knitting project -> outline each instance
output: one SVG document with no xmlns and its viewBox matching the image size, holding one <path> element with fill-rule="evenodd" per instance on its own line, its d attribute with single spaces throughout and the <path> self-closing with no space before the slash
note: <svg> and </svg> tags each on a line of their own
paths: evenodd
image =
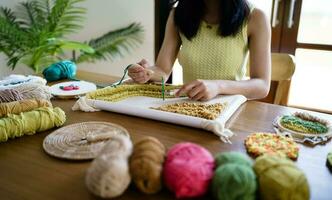
<svg viewBox="0 0 332 200">
<path fill-rule="evenodd" d="M 100 100 L 114 102 L 120 101 L 127 98 L 137 96 L 145 96 L 149 97 L 162 98 L 162 88 L 160 85 L 152 84 L 123 84 L 125 85 L 121 85 L 114 87 L 108 87 L 91 92 L 86 95 L 87 98 L 90 99 Z M 174 94 L 172 94 L 172 90 L 178 89 L 182 86 L 178 86 L 166 85 L 165 88 L 165 97 L 168 98 L 175 98 Z"/>
<path fill-rule="evenodd" d="M 198 117 L 210 120 L 213 120 L 217 118 L 225 108 L 227 104 L 225 103 L 206 104 L 200 103 L 196 103 L 185 102 L 181 103 L 168 104 L 155 108 L 151 108 L 154 109 L 169 112 L 177 113 L 195 117 Z"/>
</svg>

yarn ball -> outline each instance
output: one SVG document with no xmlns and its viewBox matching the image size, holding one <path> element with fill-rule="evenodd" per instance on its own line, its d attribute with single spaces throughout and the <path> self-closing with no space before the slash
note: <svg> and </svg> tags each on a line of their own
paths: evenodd
<svg viewBox="0 0 332 200">
<path fill-rule="evenodd" d="M 274 155 L 265 155 L 256 159 L 256 161 L 254 165 L 254 169 L 256 173 L 258 178 L 260 195 L 261 199 L 268 200 L 298 200 L 296 199 L 306 200 L 310 198 L 310 191 L 309 187 L 308 182 L 305 175 L 291 160 Z"/>
<path fill-rule="evenodd" d="M 133 153 L 130 159 L 130 172 L 133 180 L 137 188 L 144 193 L 148 194 L 152 194 L 156 193 L 160 191 L 162 187 L 162 172 L 164 160 L 165 158 L 166 150 L 163 144 L 157 139 L 153 137 L 145 137 L 135 144 Z"/>
<path fill-rule="evenodd" d="M 129 186 L 131 179 L 129 172 L 128 159 L 132 152 L 132 143 L 128 136 L 122 135 L 114 135 L 101 151 L 97 158 L 93 161 L 87 172 L 86 177 L 86 185 L 90 192 L 100 197 L 105 198 L 112 198 L 120 196 L 127 188 Z"/>
<path fill-rule="evenodd" d="M 215 198 L 219 200 L 225 200 L 223 199 L 232 200 L 240 199 L 247 200 L 254 200 L 256 196 L 255 197 L 257 187 L 256 176 L 252 168 L 252 164 L 248 157 L 240 153 L 236 152 L 230 152 L 228 153 L 218 154 L 215 158 L 218 166 L 215 172 L 212 183 L 212 191 Z"/>
<path fill-rule="evenodd" d="M 14 89 L 7 89 L 3 90 L 0 90 L 0 103 L 4 103 L 9 102 L 22 100 L 24 99 L 21 93 L 18 91 Z"/>
<path fill-rule="evenodd" d="M 218 154 L 215 156 L 215 160 L 217 167 L 226 164 L 231 163 L 235 163 L 240 165 L 244 165 L 247 166 L 252 167 L 252 163 L 250 159 L 245 155 L 241 153 L 237 152 L 229 152 L 225 153 L 222 153 Z"/>
<path fill-rule="evenodd" d="M 68 60 L 64 60 L 57 63 L 55 63 L 44 69 L 43 72 L 42 72 L 45 78 L 48 82 L 55 81 L 63 79 L 70 79 L 75 77 L 77 68 L 76 64 L 73 62 Z"/>
<path fill-rule="evenodd" d="M 198 145 L 191 143 L 180 143 L 175 145 L 168 151 L 166 160 L 164 166 L 163 176 L 164 178 L 165 184 L 171 191 L 175 192 L 176 198 L 196 197 L 204 195 L 207 191 L 209 187 L 210 182 L 213 176 L 213 170 L 215 165 L 213 157 L 208 150 Z"/>
</svg>

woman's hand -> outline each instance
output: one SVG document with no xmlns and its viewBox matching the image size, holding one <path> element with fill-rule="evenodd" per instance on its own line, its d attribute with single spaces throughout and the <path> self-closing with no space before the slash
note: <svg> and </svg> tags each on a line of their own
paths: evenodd
<svg viewBox="0 0 332 200">
<path fill-rule="evenodd" d="M 219 94 L 219 90 L 217 82 L 212 80 L 196 80 L 184 85 L 176 92 L 175 96 L 178 97 L 182 95 L 182 94 L 186 94 L 190 99 L 195 100 L 202 101 L 206 101 L 211 99 L 215 97 Z"/>
<path fill-rule="evenodd" d="M 142 59 L 139 63 L 135 64 L 130 67 L 129 66 L 128 73 L 129 77 L 133 79 L 134 82 L 141 83 L 145 83 L 151 79 L 153 73 L 154 72 L 149 69 L 148 70 L 149 65 L 148 61 L 144 59 Z"/>
</svg>

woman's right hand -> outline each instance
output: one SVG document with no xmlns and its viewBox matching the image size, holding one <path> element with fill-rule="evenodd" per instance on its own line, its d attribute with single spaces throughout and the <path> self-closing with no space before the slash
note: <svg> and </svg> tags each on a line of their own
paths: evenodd
<svg viewBox="0 0 332 200">
<path fill-rule="evenodd" d="M 132 78 L 133 81 L 139 83 L 145 83 L 149 81 L 151 79 L 153 72 L 152 70 L 148 69 L 149 65 L 148 61 L 144 59 L 141 60 L 141 61 L 136 64 L 133 64 L 128 70 L 128 74 L 130 78 Z"/>
</svg>

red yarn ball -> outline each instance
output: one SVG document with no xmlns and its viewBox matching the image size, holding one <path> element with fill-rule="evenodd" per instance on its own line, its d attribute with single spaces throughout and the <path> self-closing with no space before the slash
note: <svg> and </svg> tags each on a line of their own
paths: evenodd
<svg viewBox="0 0 332 200">
<path fill-rule="evenodd" d="M 191 143 L 180 143 L 175 145 L 168 151 L 166 160 L 164 164 L 164 169 L 163 173 L 165 184 L 171 191 L 175 192 L 177 198 L 198 197 L 204 195 L 207 191 L 209 187 L 210 182 L 213 176 L 213 171 L 215 166 L 214 159 L 210 152 L 204 148 L 198 145 Z"/>
</svg>

